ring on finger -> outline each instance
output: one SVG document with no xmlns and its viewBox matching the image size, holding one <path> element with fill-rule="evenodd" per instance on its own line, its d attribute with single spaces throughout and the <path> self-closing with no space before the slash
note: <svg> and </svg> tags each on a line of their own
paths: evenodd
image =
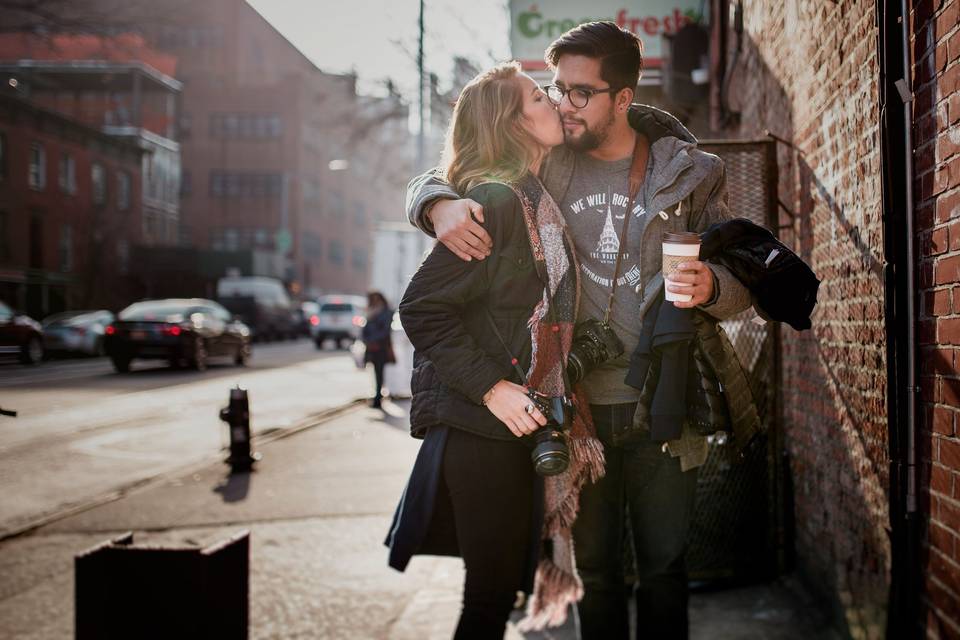
<svg viewBox="0 0 960 640">
<path fill-rule="evenodd" d="M 535 410 L 535 406 L 531 403 L 528 403 L 524 408 L 525 412 L 528 414 L 532 415 Z"/>
</svg>

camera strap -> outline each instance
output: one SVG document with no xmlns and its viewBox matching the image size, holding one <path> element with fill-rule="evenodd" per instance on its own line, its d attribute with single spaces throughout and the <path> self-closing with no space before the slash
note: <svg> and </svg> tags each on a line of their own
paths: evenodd
<svg viewBox="0 0 960 640">
<path fill-rule="evenodd" d="M 519 360 L 513 354 L 511 350 L 502 336 L 489 309 L 485 309 L 485 313 L 490 324 L 497 338 L 504 348 L 510 358 L 511 364 L 514 368 L 523 384 L 523 385 L 528 386 L 528 381 L 525 373 L 519 365 Z"/>
<path fill-rule="evenodd" d="M 489 323 L 494 333 L 510 358 L 511 365 L 513 366 L 524 386 L 529 386 L 528 380 L 525 373 L 519 365 L 519 360 L 513 353 L 502 336 L 489 309 L 485 309 L 485 313 Z M 556 312 L 549 284 L 547 284 L 545 290 L 549 305 L 548 312 L 555 327 L 556 325 Z M 565 389 L 567 393 L 572 392 L 572 385 L 564 362 L 561 366 L 561 371 Z M 560 339 L 559 332 L 551 331 L 558 341 L 558 347 Z M 562 349 L 558 350 L 562 354 Z"/>
<path fill-rule="evenodd" d="M 628 183 L 628 201 L 621 233 L 609 298 L 603 319 L 604 324 L 608 324 L 612 312 L 624 249 L 628 241 L 628 230 L 635 198 L 644 179 L 649 153 L 649 145 L 643 135 L 638 132 L 636 136 Z"/>
</svg>

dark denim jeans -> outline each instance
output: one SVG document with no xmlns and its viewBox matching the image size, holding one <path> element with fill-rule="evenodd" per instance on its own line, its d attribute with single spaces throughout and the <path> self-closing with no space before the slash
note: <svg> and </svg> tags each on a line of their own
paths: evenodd
<svg viewBox="0 0 960 640">
<path fill-rule="evenodd" d="M 629 513 L 638 581 L 634 586 L 637 620 L 637 639 L 671 640 L 688 638 L 688 592 L 685 556 L 697 481 L 697 469 L 681 472 L 679 460 L 662 451 L 661 444 L 651 441 L 629 447 L 612 447 L 612 430 L 632 420 L 636 404 L 592 405 L 591 412 L 598 435 L 605 447 L 606 474 L 598 483 L 585 485 L 580 496 L 580 510 L 574 528 L 576 563 L 585 587 L 585 596 L 576 608 L 578 629 L 581 640 L 613 640 L 629 638 L 628 606 L 623 564 L 624 516 Z"/>
</svg>

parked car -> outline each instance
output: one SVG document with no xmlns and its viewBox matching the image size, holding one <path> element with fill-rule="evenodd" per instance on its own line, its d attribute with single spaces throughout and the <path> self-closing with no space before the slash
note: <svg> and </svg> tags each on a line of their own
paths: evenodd
<svg viewBox="0 0 960 640">
<path fill-rule="evenodd" d="M 6 354 L 17 355 L 23 364 L 33 364 L 42 360 L 44 354 L 43 345 L 43 330 L 41 324 L 26 315 L 19 314 L 6 304 L 0 302 L 0 354 Z"/>
<path fill-rule="evenodd" d="M 239 316 L 252 332 L 254 339 L 267 341 L 274 339 L 295 338 L 297 333 L 295 308 L 282 282 L 273 278 L 250 276 L 223 277 L 217 283 L 217 301 L 234 314 Z"/>
<path fill-rule="evenodd" d="M 311 301 L 305 301 L 300 303 L 299 312 L 299 333 L 304 336 L 311 337 L 311 327 L 315 324 L 319 322 L 319 312 L 320 306 L 317 302 Z"/>
<path fill-rule="evenodd" d="M 105 354 L 103 341 L 106 327 L 114 321 L 115 317 L 109 310 L 88 310 L 86 311 L 69 311 L 49 316 L 42 321 L 44 348 L 47 354 L 59 352 L 64 353 L 77 353 L 98 356 Z"/>
<path fill-rule="evenodd" d="M 316 324 L 311 323 L 311 334 L 317 348 L 322 348 L 325 339 L 333 339 L 342 348 L 347 348 L 351 343 L 359 338 L 362 329 L 366 322 L 366 297 L 351 295 L 329 295 L 318 298 L 319 309 Z"/>
<path fill-rule="evenodd" d="M 118 373 L 129 371 L 132 359 L 166 359 L 175 367 L 188 365 L 199 371 L 205 370 L 210 357 L 229 357 L 239 366 L 246 366 L 251 354 L 251 333 L 249 327 L 218 303 L 210 300 L 195 298 L 151 300 L 134 303 L 119 313 L 117 319 L 105 330 L 105 349 Z"/>
</svg>

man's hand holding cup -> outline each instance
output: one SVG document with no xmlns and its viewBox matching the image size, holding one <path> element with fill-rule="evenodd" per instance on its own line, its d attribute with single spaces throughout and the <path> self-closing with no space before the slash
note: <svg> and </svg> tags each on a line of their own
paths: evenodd
<svg viewBox="0 0 960 640">
<path fill-rule="evenodd" d="M 678 308 L 692 308 L 710 301 L 714 294 L 714 279 L 710 267 L 705 263 L 698 260 L 700 244 L 699 234 L 692 232 L 664 232 L 663 237 L 663 272 L 665 283 L 665 300 L 672 302 Z"/>
</svg>

